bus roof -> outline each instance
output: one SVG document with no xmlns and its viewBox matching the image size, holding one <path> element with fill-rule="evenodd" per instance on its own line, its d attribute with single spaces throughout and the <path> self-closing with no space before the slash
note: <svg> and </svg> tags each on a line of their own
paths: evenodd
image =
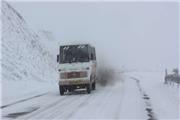
<svg viewBox="0 0 180 120">
<path fill-rule="evenodd" d="M 87 45 L 93 47 L 91 44 L 63 44 L 59 46 L 61 47 L 65 46 L 69 46 L 80 45 Z"/>
</svg>

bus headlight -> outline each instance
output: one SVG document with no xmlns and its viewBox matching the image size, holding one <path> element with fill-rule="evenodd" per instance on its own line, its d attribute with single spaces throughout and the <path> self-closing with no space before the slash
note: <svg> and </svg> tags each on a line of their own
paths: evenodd
<svg viewBox="0 0 180 120">
<path fill-rule="evenodd" d="M 60 78 L 63 79 L 67 79 L 67 73 L 65 71 L 64 73 L 60 73 Z"/>
</svg>

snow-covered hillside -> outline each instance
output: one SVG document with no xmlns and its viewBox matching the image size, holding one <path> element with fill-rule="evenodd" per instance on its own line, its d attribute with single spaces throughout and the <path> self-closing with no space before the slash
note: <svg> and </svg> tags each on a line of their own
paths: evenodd
<svg viewBox="0 0 180 120">
<path fill-rule="evenodd" d="M 48 50 L 49 51 L 52 56 L 53 54 L 53 59 L 56 60 L 56 56 L 59 50 L 58 42 L 54 37 L 52 32 L 45 30 L 39 30 L 37 33 L 39 36 L 41 40 L 39 41 L 43 47 L 44 48 Z"/>
<path fill-rule="evenodd" d="M 2 30 L 2 65 L 2 82 L 1 80 L 2 88 L 2 93 L 3 97 L 1 98 L 7 98 L 12 99 L 13 93 L 12 95 L 13 91 L 17 95 L 23 92 L 23 93 L 27 93 L 28 89 L 32 89 L 32 85 L 35 90 L 44 86 L 39 84 L 48 83 L 54 83 L 57 78 L 56 73 L 56 60 L 54 55 L 51 54 L 53 53 L 48 51 L 51 49 L 47 49 L 40 41 L 49 42 L 50 44 L 51 40 L 47 39 L 42 39 L 42 34 L 40 38 L 39 35 L 28 28 L 28 23 L 26 23 L 25 19 L 13 8 L 6 2 L 2 2 L 2 25 L 3 23 Z M 44 38 L 46 37 L 45 35 Z"/>
</svg>

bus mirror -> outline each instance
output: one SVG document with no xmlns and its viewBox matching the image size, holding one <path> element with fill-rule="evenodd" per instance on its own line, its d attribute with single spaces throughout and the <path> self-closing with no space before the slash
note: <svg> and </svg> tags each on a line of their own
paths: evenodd
<svg viewBox="0 0 180 120">
<path fill-rule="evenodd" d="M 57 55 L 57 61 L 59 64 L 59 55 Z"/>
</svg>

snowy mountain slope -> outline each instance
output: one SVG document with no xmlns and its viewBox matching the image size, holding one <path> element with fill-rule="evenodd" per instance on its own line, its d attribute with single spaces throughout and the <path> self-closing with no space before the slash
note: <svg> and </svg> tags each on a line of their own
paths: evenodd
<svg viewBox="0 0 180 120">
<path fill-rule="evenodd" d="M 55 39 L 52 32 L 45 30 L 39 30 L 37 33 L 39 36 L 41 40 L 42 41 L 39 41 L 43 47 L 47 49 L 50 53 L 51 54 L 53 55 L 53 59 L 56 60 L 56 56 L 58 52 L 59 48 L 58 43 Z"/>
<path fill-rule="evenodd" d="M 28 86 L 29 84 L 29 89 L 32 89 L 31 83 L 36 81 L 36 83 L 32 85 L 37 85 L 37 87 L 34 86 L 33 88 L 37 88 L 42 87 L 38 84 L 45 82 L 50 83 L 55 82 L 57 76 L 56 75 L 56 60 L 49 50 L 44 48 L 40 41 L 43 40 L 39 37 L 40 36 L 28 28 L 28 26 L 26 22 L 20 14 L 6 2 L 2 2 L 2 8 L 1 6 L 2 12 L 2 49 L 1 47 L 2 55 L 2 59 L 1 63 L 2 67 L 2 78 L 1 82 L 2 86 L 2 90 L 3 98 L 9 96 L 13 96 L 12 92 L 17 92 L 15 93 L 28 90 Z M 22 87 L 21 91 L 16 88 L 20 88 Z M 43 39 L 46 40 L 48 39 Z"/>
</svg>

